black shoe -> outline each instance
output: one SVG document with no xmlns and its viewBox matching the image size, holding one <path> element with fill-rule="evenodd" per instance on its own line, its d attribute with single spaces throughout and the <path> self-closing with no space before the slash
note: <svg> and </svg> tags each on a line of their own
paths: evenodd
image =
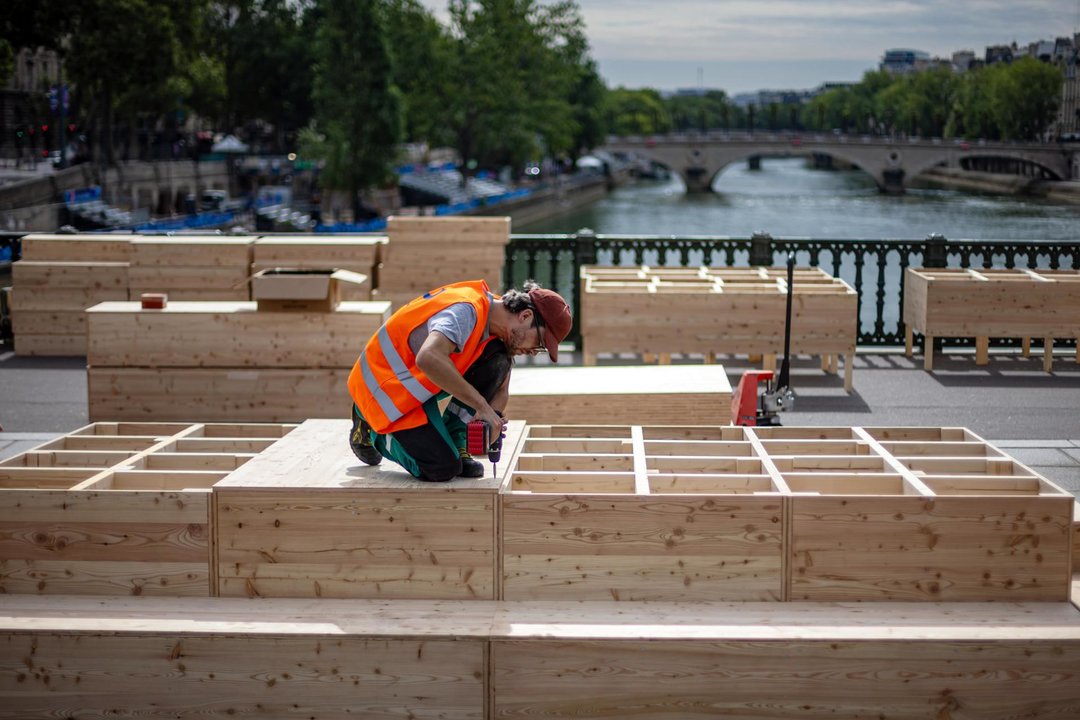
<svg viewBox="0 0 1080 720">
<path fill-rule="evenodd" d="M 485 469 L 482 463 L 470 457 L 461 457 L 462 466 L 462 470 L 459 474 L 459 477 L 472 478 L 479 478 L 485 476 Z"/>
<path fill-rule="evenodd" d="M 350 440 L 350 446 L 356 457 L 369 466 L 375 466 L 381 464 L 382 456 L 371 441 L 371 428 L 362 417 L 354 411 Z"/>
</svg>

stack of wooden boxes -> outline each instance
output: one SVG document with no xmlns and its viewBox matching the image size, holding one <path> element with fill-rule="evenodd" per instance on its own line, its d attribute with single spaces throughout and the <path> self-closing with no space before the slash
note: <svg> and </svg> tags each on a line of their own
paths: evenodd
<svg viewBox="0 0 1080 720">
<path fill-rule="evenodd" d="M 130 299 L 137 300 L 143 292 L 166 293 L 170 300 L 196 301 L 203 300 L 246 300 L 250 298 L 248 279 L 251 272 L 253 237 L 204 236 L 172 236 L 168 237 L 138 238 L 131 242 Z"/>
<path fill-rule="evenodd" d="M 372 235 L 279 235 L 256 239 L 253 248 L 252 274 L 264 270 L 276 268 L 321 269 L 341 269 L 363 274 L 369 279 L 365 285 L 349 284 L 342 289 L 344 300 L 372 300 L 371 293 L 377 282 L 375 275 L 381 258 L 381 251 L 387 244 L 386 236 Z"/>
<path fill-rule="evenodd" d="M 22 259 L 13 265 L 12 318 L 16 339 L 15 350 L 18 355 L 78 356 L 86 354 L 85 308 L 100 302 L 127 299 L 131 235 L 48 235 L 26 235 L 22 241 Z"/>
<path fill-rule="evenodd" d="M 382 249 L 382 260 L 375 297 L 390 301 L 395 310 L 427 291 L 445 284 L 467 280 L 485 279 L 494 293 L 501 293 L 503 268 L 510 231 L 510 219 L 506 217 L 392 217 L 388 221 L 389 244 Z"/>
<path fill-rule="evenodd" d="M 389 307 L 387 302 L 359 301 L 336 302 L 339 295 L 333 292 L 334 303 L 293 304 L 289 309 L 277 302 L 274 310 L 259 309 L 257 301 L 171 302 L 163 309 L 143 309 L 138 302 L 107 302 L 88 309 L 89 414 L 91 419 L 126 420 L 214 420 L 281 421 L 349 414 L 348 375 L 365 341 L 387 320 Z"/>
<path fill-rule="evenodd" d="M 581 330 L 585 365 L 595 364 L 598 353 L 631 353 L 647 357 L 658 355 L 661 363 L 670 362 L 670 354 L 702 354 L 709 363 L 716 353 L 762 355 L 771 363 L 784 348 L 787 285 L 786 270 L 773 268 L 635 268 L 584 266 L 581 270 Z M 823 368 L 835 373 L 837 355 L 845 355 L 845 390 L 852 391 L 852 367 L 857 335 L 857 294 L 848 284 L 817 269 L 795 270 L 791 328 L 791 353 L 822 356 Z"/>
</svg>

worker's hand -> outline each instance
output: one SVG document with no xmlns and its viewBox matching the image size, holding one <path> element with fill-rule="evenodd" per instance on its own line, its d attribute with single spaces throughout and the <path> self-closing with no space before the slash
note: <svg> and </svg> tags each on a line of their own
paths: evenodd
<svg viewBox="0 0 1080 720">
<path fill-rule="evenodd" d="M 490 437 L 493 445 L 505 430 L 508 421 L 504 418 L 486 403 L 484 403 L 483 407 L 477 410 L 475 419 L 485 421 L 491 429 Z"/>
</svg>

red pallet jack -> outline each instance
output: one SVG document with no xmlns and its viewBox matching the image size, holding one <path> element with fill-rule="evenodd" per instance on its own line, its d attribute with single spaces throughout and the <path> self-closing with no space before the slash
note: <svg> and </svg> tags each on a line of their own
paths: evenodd
<svg viewBox="0 0 1080 720">
<path fill-rule="evenodd" d="M 733 396 L 731 407 L 733 425 L 754 426 L 780 426 L 779 413 L 790 409 L 794 406 L 795 396 L 790 386 L 789 373 L 790 335 L 793 294 L 794 254 L 789 254 L 787 262 L 787 286 L 784 354 L 780 369 L 779 376 L 774 379 L 774 371 L 748 371 L 744 373 Z M 758 398 L 758 385 L 764 385 L 764 390 Z"/>
</svg>

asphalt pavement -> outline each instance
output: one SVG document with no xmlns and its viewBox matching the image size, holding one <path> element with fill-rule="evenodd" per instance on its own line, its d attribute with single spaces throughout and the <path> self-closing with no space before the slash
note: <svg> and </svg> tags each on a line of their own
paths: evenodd
<svg viewBox="0 0 1080 720">
<path fill-rule="evenodd" d="M 798 357 L 793 364 L 792 385 L 796 393 L 796 406 L 782 417 L 784 425 L 843 426 L 960 426 L 968 428 L 1043 475 L 1076 494 L 1080 494 L 1080 369 L 1074 350 L 1056 355 L 1052 374 L 1043 373 L 1041 355 L 1024 358 L 1015 352 L 992 353 L 988 365 L 976 366 L 972 353 L 952 352 L 937 355 L 933 372 L 922 371 L 922 357 L 906 358 L 901 350 L 885 352 L 859 351 L 854 364 L 854 393 L 844 393 L 842 375 L 825 374 L 816 360 Z M 40 358 L 15 356 L 8 348 L 0 349 L 0 461 L 88 423 L 85 358 Z M 718 361 L 723 364 L 733 388 L 744 371 L 753 367 L 743 358 L 720 357 Z M 630 364 L 632 358 L 606 358 L 600 364 Z M 573 364 L 580 364 L 579 353 L 559 353 Z M 590 418 L 582 422 L 617 423 L 619 418 Z M 700 358 L 675 358 L 674 362 L 701 362 Z"/>
</svg>

